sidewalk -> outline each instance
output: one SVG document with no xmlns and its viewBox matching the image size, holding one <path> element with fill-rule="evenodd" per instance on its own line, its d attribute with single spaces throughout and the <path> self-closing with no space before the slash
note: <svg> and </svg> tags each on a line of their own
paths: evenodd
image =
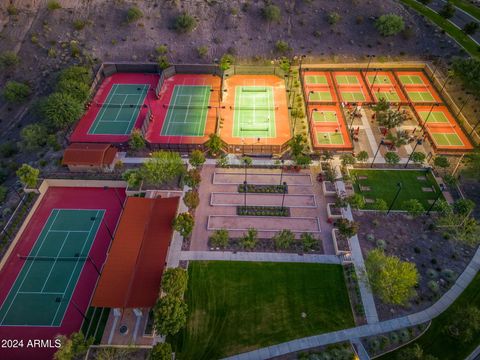
<svg viewBox="0 0 480 360">
<path fill-rule="evenodd" d="M 334 255 L 312 254 L 307 254 L 301 255 L 293 253 L 281 253 L 259 252 L 242 252 L 220 251 L 182 251 L 180 254 L 180 260 L 192 260 L 205 261 L 210 260 L 233 261 L 273 262 L 282 262 L 305 263 L 341 264 L 338 257 Z"/>
</svg>

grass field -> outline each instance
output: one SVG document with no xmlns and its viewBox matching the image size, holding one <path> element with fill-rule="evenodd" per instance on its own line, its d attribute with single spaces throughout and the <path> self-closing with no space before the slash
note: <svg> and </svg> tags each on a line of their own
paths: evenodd
<svg viewBox="0 0 480 360">
<path fill-rule="evenodd" d="M 440 190 L 431 173 L 427 173 L 421 170 L 417 171 L 387 170 L 356 170 L 349 171 L 354 181 L 355 192 L 360 193 L 367 198 L 374 199 L 379 198 L 385 200 L 389 205 L 397 193 L 397 183 L 402 182 L 402 189 L 393 207 L 394 210 L 403 210 L 403 202 L 412 199 L 418 199 L 427 210 L 430 205 L 428 200 L 435 200 Z M 426 192 L 422 191 L 422 187 L 431 187 L 435 188 L 435 192 Z M 359 185 L 370 187 L 370 191 L 360 191 Z M 426 180 L 418 180 L 417 177 L 426 176 Z M 365 175 L 368 179 L 356 179 Z M 367 204 L 366 208 L 372 208 L 372 204 Z"/>
<path fill-rule="evenodd" d="M 194 261 L 189 264 L 189 282 L 186 296 L 189 310 L 186 330 L 178 336 L 176 354 L 179 359 L 212 360 L 310 335 L 323 333 L 354 326 L 354 323 L 341 266 L 319 264 L 233 262 L 221 261 L 203 262 Z"/>
<path fill-rule="evenodd" d="M 416 341 L 410 345 L 416 344 L 420 345 L 425 354 L 430 354 L 442 360 L 454 360 L 465 359 L 476 347 L 480 342 L 480 331 L 476 332 L 471 341 L 467 342 L 462 342 L 454 339 L 444 334 L 443 329 L 452 319 L 457 309 L 461 309 L 467 306 L 475 304 L 478 306 L 480 303 L 480 274 L 477 274 L 475 278 L 456 301 L 443 313 L 432 321 L 431 325 L 427 332 Z M 398 350 L 377 359 L 379 360 L 397 360 Z"/>
</svg>

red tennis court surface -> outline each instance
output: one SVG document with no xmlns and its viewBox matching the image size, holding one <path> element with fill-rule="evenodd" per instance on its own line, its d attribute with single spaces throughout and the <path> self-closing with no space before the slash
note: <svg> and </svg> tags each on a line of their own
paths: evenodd
<svg viewBox="0 0 480 360">
<path fill-rule="evenodd" d="M 218 107 L 220 106 L 221 78 L 215 75 L 199 74 L 177 74 L 173 76 L 165 79 L 159 94 L 159 99 L 151 102 L 152 116 L 150 123 L 145 134 L 145 139 L 152 144 L 201 144 L 208 140 L 208 135 L 215 132 Z M 197 105 L 203 106 L 204 104 L 195 104 L 195 94 L 187 95 L 189 88 L 193 90 L 195 86 L 198 87 L 209 87 L 208 112 L 198 114 L 199 110 L 194 108 Z M 188 124 L 199 125 L 203 126 L 204 130 L 194 136 L 182 134 L 182 130 L 188 130 Z M 179 98 L 191 96 L 187 105 L 184 103 L 178 104 Z M 172 129 L 177 131 L 166 132 L 164 126 L 165 124 Z M 175 110 L 173 106 L 185 106 L 185 108 Z M 180 88 L 184 89 L 184 96 L 178 92 Z M 174 97 L 174 91 L 177 87 L 177 92 Z M 185 126 L 180 126 L 182 121 Z M 194 99 L 191 104 L 190 99 Z M 176 128 L 171 124 L 176 124 Z"/>
<path fill-rule="evenodd" d="M 89 254 L 93 262 L 99 267 L 104 263 L 109 245 L 111 240 L 105 224 L 114 232 L 121 210 L 120 201 L 124 201 L 125 195 L 123 189 L 118 189 L 58 187 L 50 187 L 44 195 L 16 245 L 0 272 L 0 304 L 4 301 L 22 267 L 24 260 L 20 260 L 16 254 L 27 255 L 30 251 L 42 230 L 44 225 L 53 209 L 106 209 L 104 222 L 100 227 Z M 83 320 L 80 311 L 85 313 L 89 305 L 98 275 L 92 264 L 86 260 L 61 325 L 57 327 L 35 326 L 0 326 L 0 339 L 10 339 L 23 340 L 24 348 L 0 348 L 0 359 L 51 359 L 56 348 L 27 348 L 28 340 L 50 340 L 53 346 L 55 337 L 59 334 L 68 335 L 79 330 Z"/>
<path fill-rule="evenodd" d="M 413 103 L 441 103 L 442 101 L 440 97 L 434 88 L 430 81 L 422 71 L 396 71 L 395 74 L 409 99 Z"/>
<path fill-rule="evenodd" d="M 314 148 L 322 148 L 334 150 L 349 150 L 354 149 L 348 133 L 348 128 L 342 113 L 338 105 L 311 105 L 308 107 L 311 133 Z"/>
<path fill-rule="evenodd" d="M 155 74 L 133 73 L 116 73 L 104 79 L 93 99 L 92 103 L 88 108 L 83 116 L 78 123 L 70 138 L 70 142 L 90 142 L 123 143 L 129 141 L 130 134 L 121 135 L 105 134 L 90 134 L 89 132 L 98 115 L 103 111 L 101 104 L 105 103 L 114 85 L 146 85 L 149 87 L 143 104 L 151 105 L 149 104 L 156 99 L 155 94 L 155 88 L 159 80 L 159 76 Z M 135 121 L 134 128 L 140 128 L 144 121 L 148 111 L 148 107 L 142 106 Z"/>
<path fill-rule="evenodd" d="M 402 91 L 393 74 L 393 73 L 385 71 L 380 72 L 369 71 L 365 77 L 367 85 L 370 89 L 372 94 L 374 97 L 376 102 L 380 101 L 380 99 L 385 98 L 388 102 L 393 103 L 397 103 L 401 102 L 403 103 L 407 101 Z"/>
<path fill-rule="evenodd" d="M 371 102 L 371 98 L 368 92 L 368 90 L 361 76 L 360 72 L 349 71 L 337 71 L 332 73 L 332 76 L 341 100 L 342 102 L 349 103 L 355 103 L 359 104 Z"/>
<path fill-rule="evenodd" d="M 305 94 L 307 103 L 336 103 L 338 99 L 335 91 L 333 82 L 329 72 L 315 71 L 305 71 L 303 74 L 303 79 L 305 90 Z"/>
</svg>

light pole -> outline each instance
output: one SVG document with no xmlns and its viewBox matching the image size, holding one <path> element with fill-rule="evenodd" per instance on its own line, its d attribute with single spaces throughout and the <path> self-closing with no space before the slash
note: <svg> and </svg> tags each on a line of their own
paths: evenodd
<svg viewBox="0 0 480 360">
<path fill-rule="evenodd" d="M 114 186 L 113 188 L 114 192 L 116 197 L 119 202 L 122 209 L 123 210 L 124 210 L 124 206 L 122 200 L 121 200 L 116 188 Z M 104 186 L 104 190 L 106 190 L 110 189 L 109 186 Z"/>
<path fill-rule="evenodd" d="M 302 69 L 302 65 L 303 61 L 306 57 L 307 56 L 303 54 L 303 55 L 300 56 L 299 63 L 299 75 L 301 76 Z"/>
<path fill-rule="evenodd" d="M 371 164 L 370 167 L 373 168 L 374 162 L 380 149 L 381 145 L 385 144 L 384 143 L 384 139 L 382 138 L 379 144 L 375 153 Z"/>
<path fill-rule="evenodd" d="M 284 164 L 285 160 L 283 158 L 281 161 L 282 166 L 281 167 L 280 181 L 279 185 L 283 184 L 282 183 L 283 173 Z"/>
<path fill-rule="evenodd" d="M 99 269 L 95 263 L 90 256 L 89 254 L 87 257 L 87 258 L 90 262 L 99 276 L 101 275 L 101 273 Z"/>
<path fill-rule="evenodd" d="M 443 91 L 447 84 L 447 83 L 451 76 L 452 75 L 448 73 L 446 78 L 443 84 L 439 94 L 441 95 Z"/>
<path fill-rule="evenodd" d="M 243 186 L 244 184 L 244 209 L 246 212 L 246 207 L 247 191 L 247 181 L 244 181 Z"/>
<path fill-rule="evenodd" d="M 357 108 L 358 104 L 356 103 L 354 104 L 355 108 L 352 112 L 351 116 L 350 131 L 352 130 L 354 119 L 357 113 Z"/>
<path fill-rule="evenodd" d="M 480 123 L 480 117 L 479 119 L 473 127 L 469 134 L 470 137 L 476 129 Z"/>
<path fill-rule="evenodd" d="M 379 69 L 375 69 L 375 75 L 371 84 L 370 89 L 370 93 L 373 93 L 373 90 L 372 90 L 376 80 L 378 73 Z"/>
<path fill-rule="evenodd" d="M 282 203 L 281 207 L 282 211 L 283 214 L 284 208 L 284 203 L 285 197 L 287 190 L 287 183 L 285 182 L 283 184 L 284 186 L 283 190 Z"/>
<path fill-rule="evenodd" d="M 440 184 L 440 190 L 441 190 L 438 195 L 434 201 L 428 209 L 426 213 L 428 215 L 429 215 L 431 211 L 434 207 L 436 203 L 442 195 L 442 194 L 444 190 L 445 189 L 444 184 Z"/>
<path fill-rule="evenodd" d="M 426 118 L 422 125 L 421 131 L 423 132 L 425 128 L 426 124 L 429 119 L 430 116 L 432 112 L 434 107 L 439 105 L 436 103 L 432 104 L 432 105 Z"/>
<path fill-rule="evenodd" d="M 420 138 L 416 143 L 413 149 L 411 154 L 410 154 L 404 167 L 404 168 L 408 168 L 407 167 L 410 161 L 413 154 L 414 154 L 417 147 L 417 146 L 422 144 L 422 140 Z"/>
<path fill-rule="evenodd" d="M 473 94 L 470 93 L 465 100 L 459 109 L 456 115 L 457 119 L 463 109 L 470 100 L 473 95 Z"/>
<path fill-rule="evenodd" d="M 106 228 L 109 235 L 112 241 L 113 241 L 114 238 L 112 233 L 105 220 L 103 219 L 102 218 L 102 222 Z"/>
<path fill-rule="evenodd" d="M 365 76 L 368 76 L 368 71 L 373 57 L 374 59 L 375 55 L 370 54 L 372 55 L 367 55 L 367 56 L 369 59 L 365 72 Z"/>
<path fill-rule="evenodd" d="M 247 179 L 247 163 L 248 161 L 246 157 L 244 157 L 243 162 L 244 162 L 245 178 L 244 180 L 246 183 Z"/>
<path fill-rule="evenodd" d="M 401 182 L 398 182 L 397 185 L 398 189 L 396 194 L 390 205 L 390 206 L 387 212 L 387 216 L 389 214 L 392 208 L 400 193 L 402 189 L 402 185 Z"/>
</svg>

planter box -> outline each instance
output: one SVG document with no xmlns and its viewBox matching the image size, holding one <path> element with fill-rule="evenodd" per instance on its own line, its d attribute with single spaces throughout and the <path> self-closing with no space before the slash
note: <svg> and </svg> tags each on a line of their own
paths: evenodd
<svg viewBox="0 0 480 360">
<path fill-rule="evenodd" d="M 287 207 L 283 207 L 267 206 L 237 206 L 237 216 L 261 216 L 284 217 L 290 217 L 290 209 Z"/>
<path fill-rule="evenodd" d="M 327 203 L 327 213 L 329 218 L 334 219 L 338 219 L 342 218 L 342 213 L 340 209 L 335 207 L 335 203 Z M 332 211 L 332 208 L 334 208 L 338 210 L 338 213 L 334 213 L 334 211 Z"/>
<path fill-rule="evenodd" d="M 337 256 L 345 254 L 349 254 L 351 251 L 348 244 L 348 241 L 341 239 L 339 234 L 338 233 L 338 229 L 334 228 L 332 230 L 332 234 L 333 242 L 335 253 Z"/>
<path fill-rule="evenodd" d="M 324 195 L 336 195 L 336 188 L 335 183 L 333 183 L 329 181 L 326 181 L 322 182 L 322 189 L 324 193 Z"/>
</svg>

